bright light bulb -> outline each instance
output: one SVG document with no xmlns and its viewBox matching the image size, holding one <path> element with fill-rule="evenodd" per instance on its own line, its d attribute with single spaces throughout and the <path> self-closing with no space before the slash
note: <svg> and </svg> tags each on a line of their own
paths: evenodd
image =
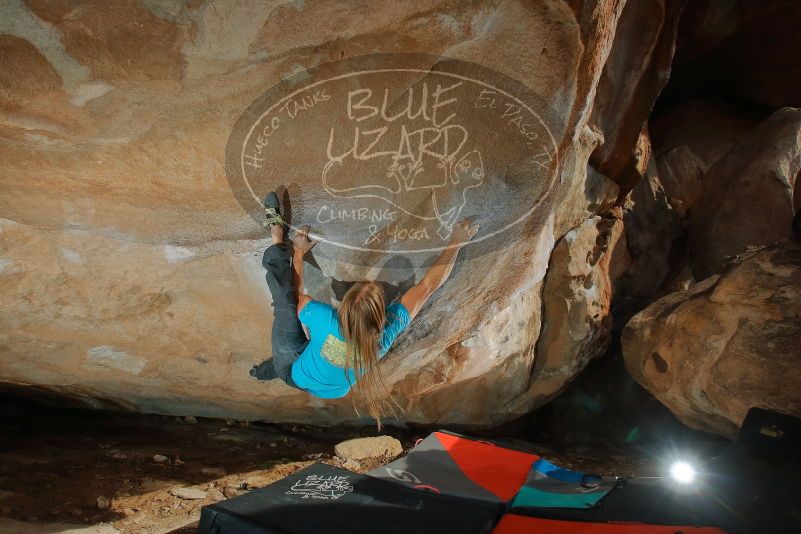
<svg viewBox="0 0 801 534">
<path fill-rule="evenodd" d="M 695 468 L 689 463 L 685 461 L 677 461 L 671 467 L 671 476 L 678 482 L 684 484 L 689 484 L 695 479 L 696 473 Z"/>
</svg>

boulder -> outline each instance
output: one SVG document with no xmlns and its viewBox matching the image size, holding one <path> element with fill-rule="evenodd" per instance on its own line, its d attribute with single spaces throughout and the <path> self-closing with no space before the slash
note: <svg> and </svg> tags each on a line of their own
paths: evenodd
<svg viewBox="0 0 801 534">
<path fill-rule="evenodd" d="M 403 448 L 401 444 L 397 439 L 390 436 L 378 436 L 376 437 L 356 438 L 338 443 L 335 447 L 335 452 L 338 457 L 346 461 L 350 460 L 357 462 L 367 459 L 390 458 L 394 458 L 403 452 Z M 352 466 L 347 468 L 354 469 Z M 356 466 L 358 469 L 358 462 Z"/>
<path fill-rule="evenodd" d="M 692 268 L 697 279 L 702 279 L 712 274 L 726 259 L 739 253 L 750 245 L 758 246 L 767 244 L 790 235 L 793 215 L 793 197 L 796 179 L 801 169 L 801 109 L 785 108 L 774 113 L 708 170 L 702 180 L 702 187 L 689 220 L 689 251 Z"/>
<path fill-rule="evenodd" d="M 749 408 L 756 406 L 801 417 L 801 378 L 797 372 L 801 359 L 801 242 L 787 239 L 766 247 L 746 252 L 720 273 L 700 282 L 686 291 L 670 294 L 655 302 L 631 319 L 623 331 L 622 346 L 627 369 L 635 379 L 664 404 L 683 422 L 694 428 L 734 437 Z"/>
<path fill-rule="evenodd" d="M 649 119 L 649 126 L 659 178 L 669 202 L 681 217 L 685 217 L 697 199 L 703 177 L 707 170 L 753 130 L 767 117 L 765 113 L 736 106 L 724 100 L 713 98 L 686 100 L 662 110 L 656 117 Z"/>
<path fill-rule="evenodd" d="M 485 177 L 495 181 L 460 213 L 484 217 L 480 244 L 467 246 L 451 278 L 381 362 L 385 382 L 401 407 L 397 423 L 496 425 L 531 411 L 565 385 L 608 341 L 607 252 L 584 236 L 567 253 L 571 267 L 546 276 L 555 244 L 577 227 L 582 235 L 611 235 L 606 212 L 621 191 L 606 175 L 588 169 L 589 157 L 609 138 L 600 161 L 627 161 L 643 139 L 639 130 L 668 71 L 673 17 L 661 2 L 646 2 L 620 23 L 624 2 L 508 1 L 490 5 L 431 0 L 379 3 L 366 11 L 361 3 L 327 0 L 311 3 L 246 3 L 227 6 L 146 2 L 67 8 L 37 1 L 4 3 L 0 9 L 0 161 L 0 293 L 0 382 L 25 388 L 31 394 L 59 395 L 91 407 L 179 415 L 324 424 L 360 421 L 350 399 L 322 400 L 277 381 L 259 382 L 249 377 L 248 369 L 271 356 L 269 340 L 272 314 L 260 258 L 269 241 L 259 224 L 257 199 L 239 204 L 244 187 L 227 168 L 226 148 L 266 93 L 283 95 L 336 65 L 369 53 L 433 54 L 468 63 L 488 81 L 511 80 L 537 107 L 538 119 L 524 122 L 513 108 L 483 96 L 483 109 L 502 109 L 485 122 L 474 116 L 471 134 L 487 138 L 482 162 L 498 169 Z M 320 93 L 284 110 L 317 134 L 257 145 L 277 150 L 268 169 L 287 188 L 295 222 L 322 226 L 317 217 L 332 195 L 320 185 L 321 166 L 314 166 L 326 149 L 327 130 L 353 126 L 347 114 L 315 116 L 333 98 L 340 105 L 348 92 Z M 391 297 L 420 278 L 436 253 L 365 252 L 322 243 L 307 260 L 307 291 L 315 298 L 335 305 L 349 282 L 366 278 L 382 281 Z M 512 135 L 536 125 L 538 145 L 519 160 L 502 161 Z M 515 204 L 530 210 L 507 228 L 494 223 Z M 562 351 L 566 369 L 545 380 L 539 371 L 557 363 L 556 349 Z M 421 72 L 433 80 L 449 61 L 431 60 Z M 615 117 L 627 113 L 626 135 L 615 136 Z M 396 168 L 408 189 L 411 170 Z M 570 306 L 546 301 L 571 295 Z M 550 325 L 546 340 L 538 343 L 543 323 Z M 627 83 L 635 62 L 639 82 Z M 352 223 L 353 210 L 335 212 Z M 621 59 L 606 68 L 611 50 Z M 375 227 L 388 240 L 390 226 Z M 398 211 L 398 225 L 412 220 Z M 637 35 L 644 19 L 649 33 Z M 337 224 L 316 231 L 337 232 Z M 609 89 L 598 92 L 601 77 Z"/>
</svg>

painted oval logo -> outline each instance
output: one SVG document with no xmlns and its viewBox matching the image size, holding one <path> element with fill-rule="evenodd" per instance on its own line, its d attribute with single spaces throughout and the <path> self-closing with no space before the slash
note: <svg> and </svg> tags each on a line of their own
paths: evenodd
<svg viewBox="0 0 801 534">
<path fill-rule="evenodd" d="M 262 220 L 261 200 L 266 193 L 284 186 L 288 192 L 291 227 L 307 224 L 323 243 L 317 250 L 340 260 L 355 262 L 379 254 L 431 253 L 449 246 L 454 223 L 466 216 L 479 221 L 482 228 L 471 244 L 492 242 L 499 234 L 523 222 L 540 209 L 554 186 L 558 160 L 556 135 L 561 135 L 561 127 L 545 102 L 513 79 L 473 63 L 428 55 L 385 54 L 357 57 L 325 64 L 282 81 L 253 103 L 238 121 L 226 148 L 226 172 L 237 201 L 257 221 Z"/>
</svg>

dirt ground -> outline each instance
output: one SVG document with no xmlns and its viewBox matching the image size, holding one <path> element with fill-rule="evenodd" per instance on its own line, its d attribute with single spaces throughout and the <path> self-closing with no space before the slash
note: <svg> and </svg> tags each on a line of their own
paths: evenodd
<svg viewBox="0 0 801 534">
<path fill-rule="evenodd" d="M 166 533 L 190 524 L 180 532 L 191 532 L 203 506 L 271 483 L 317 460 L 342 467 L 342 462 L 334 456 L 334 444 L 352 437 L 377 434 L 375 428 L 353 429 L 249 424 L 244 422 L 85 411 L 59 411 L 23 404 L 4 406 L 0 440 L 0 532 L 63 532 L 65 528 L 89 528 L 69 533 Z M 653 474 L 657 466 L 648 456 L 578 444 L 567 447 L 516 441 L 515 446 L 536 452 L 562 465 L 592 473 L 630 476 Z M 386 429 L 383 433 L 397 436 L 407 450 L 428 432 Z M 172 494 L 182 488 L 195 488 L 198 499 L 186 499 Z M 391 460 L 387 458 L 360 465 L 356 471 L 365 472 Z"/>
<path fill-rule="evenodd" d="M 317 460 L 341 466 L 341 460 L 332 456 L 335 443 L 364 433 L 331 429 L 325 431 L 299 426 L 276 427 L 228 421 L 145 415 L 81 412 L 52 412 L 25 406 L 20 413 L 5 414 L 0 435 L 0 517 L 31 524 L 58 523 L 77 525 L 109 524 L 122 533 L 163 533 L 197 520 L 203 505 L 243 493 L 245 489 L 263 487 Z M 206 493 L 203 499 L 183 499 L 171 494 L 170 489 L 194 487 Z M 374 468 L 379 462 L 360 465 L 361 472 Z M 12 532 L 23 527 L 15 522 L 5 529 Z"/>
</svg>

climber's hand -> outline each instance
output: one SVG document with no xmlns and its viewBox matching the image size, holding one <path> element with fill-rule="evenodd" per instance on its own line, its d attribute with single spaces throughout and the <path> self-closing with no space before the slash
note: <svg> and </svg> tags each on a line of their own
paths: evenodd
<svg viewBox="0 0 801 534">
<path fill-rule="evenodd" d="M 451 245 L 455 245 L 464 246 L 475 236 L 480 228 L 479 223 L 473 222 L 471 218 L 464 218 L 454 224 L 451 236 Z"/>
<path fill-rule="evenodd" d="M 310 239 L 309 236 L 310 226 L 303 226 L 297 230 L 292 240 L 293 242 L 295 251 L 304 254 L 310 251 L 320 241 Z"/>
</svg>

